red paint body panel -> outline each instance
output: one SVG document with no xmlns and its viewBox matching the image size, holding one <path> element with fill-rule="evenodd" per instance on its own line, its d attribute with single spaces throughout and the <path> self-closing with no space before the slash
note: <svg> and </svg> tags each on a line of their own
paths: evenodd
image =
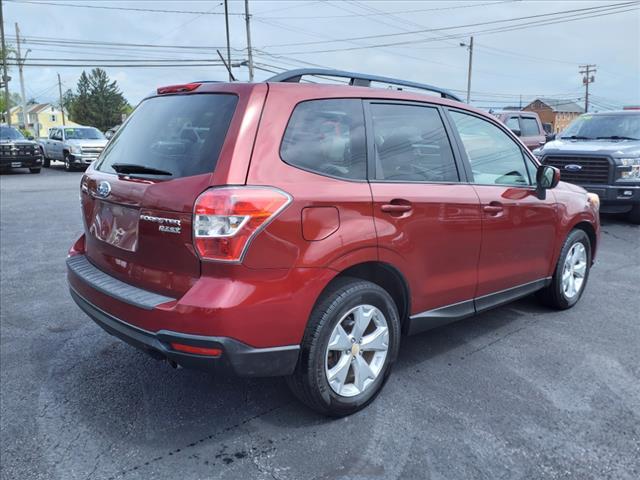
<svg viewBox="0 0 640 480">
<path fill-rule="evenodd" d="M 302 101 L 323 98 L 399 99 L 463 108 L 489 118 L 487 114 L 457 102 L 421 94 L 382 89 L 296 84 L 204 84 L 186 95 L 214 92 L 234 93 L 240 98 L 216 167 L 213 173 L 166 181 L 129 180 L 88 169 L 83 181 L 82 200 L 86 233 L 71 249 L 70 255 L 85 254 L 97 268 L 129 284 L 177 299 L 146 311 L 99 292 L 69 273 L 70 286 L 89 302 L 119 319 L 149 331 L 168 330 L 189 334 L 230 337 L 257 348 L 300 344 L 310 312 L 323 289 L 343 270 L 362 263 L 383 262 L 396 268 L 407 281 L 412 314 L 467 300 L 551 275 L 563 241 L 570 230 L 581 221 L 592 226 L 599 237 L 598 213 L 587 204 L 585 190 L 562 183 L 541 201 L 532 189 L 455 184 L 382 183 L 336 179 L 305 171 L 285 163 L 280 157 L 280 144 L 295 105 Z M 245 184 L 277 187 L 292 196 L 292 202 L 252 240 L 240 265 L 199 260 L 193 248 L 192 216 L 195 199 L 209 187 Z M 133 209 L 140 215 L 180 220 L 182 231 L 174 235 L 159 231 L 154 222 L 139 220 L 136 251 L 125 250 L 97 238 L 90 230 L 102 202 Z M 92 196 L 101 180 L 108 180 L 113 190 L 106 201 Z M 412 208 L 407 212 L 383 211 L 382 205 L 405 204 Z M 497 201 L 504 207 L 499 214 L 483 211 Z M 102 226 L 110 233 L 108 222 Z"/>
<path fill-rule="evenodd" d="M 544 278 L 550 276 L 553 256 L 557 242 L 557 210 L 555 198 L 552 191 L 547 192 L 546 200 L 539 200 L 533 188 L 475 185 L 474 188 L 480 199 L 482 207 L 495 206 L 503 209 L 496 212 L 482 211 L 482 245 L 478 270 L 478 284 L 476 296 L 481 296 Z"/>
<path fill-rule="evenodd" d="M 412 314 L 470 299 L 474 296 L 477 280 L 477 269 L 481 239 L 481 222 L 479 200 L 472 186 L 463 184 L 441 185 L 436 184 L 384 183 L 371 183 L 374 199 L 374 215 L 380 250 L 380 259 L 395 266 L 410 282 L 412 298 Z M 404 213 L 390 213 L 382 211 L 383 204 L 406 203 L 411 205 L 412 209 Z"/>
</svg>

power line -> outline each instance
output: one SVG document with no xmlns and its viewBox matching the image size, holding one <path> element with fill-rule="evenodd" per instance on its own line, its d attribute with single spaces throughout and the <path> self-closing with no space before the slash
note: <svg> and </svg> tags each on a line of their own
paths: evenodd
<svg viewBox="0 0 640 480">
<path fill-rule="evenodd" d="M 330 43 L 393 37 L 411 35 L 473 27 L 524 20 L 554 16 L 564 15 L 555 19 L 546 19 L 539 21 L 554 20 L 572 18 L 578 18 L 582 15 L 587 15 L 590 13 L 598 13 L 638 4 L 638 1 L 634 1 L 602 6 L 568 10 L 520 17 L 459 25 L 394 33 L 335 39 Z M 301 46 L 322 44 L 327 42 L 313 41 L 315 42 L 303 42 L 268 45 L 263 48 L 273 48 L 287 46 Z M 392 44 L 376 45 L 382 47 L 416 42 L 416 40 L 412 40 Z M 527 23 L 512 25 L 515 26 L 528 25 L 536 22 Z M 465 36 L 469 36 L 468 32 L 460 35 Z M 508 25 L 503 28 L 509 28 L 513 26 Z M 480 32 L 471 32 L 475 34 Z M 457 38 L 455 37 L 446 37 L 449 38 Z"/>
<path fill-rule="evenodd" d="M 628 8 L 625 10 L 618 10 L 606 13 L 570 17 L 566 17 L 549 21 L 542 21 L 525 23 L 507 27 L 467 32 L 463 33 L 450 35 L 443 38 L 450 39 L 456 39 L 465 38 L 470 35 L 476 35 L 498 33 L 502 33 L 506 32 L 556 24 L 561 23 L 605 16 L 627 12 L 627 11 L 638 10 L 638 8 Z M 324 53 L 331 53 L 343 51 L 349 51 L 362 49 L 363 47 L 352 47 L 348 48 L 340 48 L 321 50 L 281 52 L 285 54 L 301 54 Z M 404 45 L 419 43 L 423 43 L 431 41 L 438 41 L 439 39 L 431 40 L 411 40 L 392 43 L 371 45 L 365 48 L 381 48 L 393 46 Z"/>
<path fill-rule="evenodd" d="M 225 15 L 220 12 L 202 11 L 180 10 L 156 9 L 129 7 L 120 7 L 99 5 L 79 4 L 75 4 L 55 2 L 30 0 L 7 0 L 5 1 L 21 4 L 47 5 L 54 6 L 59 6 L 75 8 L 97 9 L 123 11 L 131 11 L 149 13 L 160 13 L 209 15 Z M 243 14 L 233 14 L 232 15 L 240 16 Z"/>
<path fill-rule="evenodd" d="M 325 15 L 327 16 L 316 15 L 312 18 L 317 19 L 335 19 L 340 18 L 363 17 L 386 16 L 401 14 L 409 14 L 436 11 L 450 10 L 466 8 L 470 8 L 493 5 L 497 5 L 518 0 L 505 0 L 482 3 L 474 3 L 463 5 L 443 7 L 420 9 L 404 10 L 388 12 L 379 10 L 379 12 L 366 14 L 356 13 L 341 15 Z M 279 16 L 275 17 L 263 17 L 261 18 L 276 19 L 308 19 L 308 16 Z"/>
</svg>

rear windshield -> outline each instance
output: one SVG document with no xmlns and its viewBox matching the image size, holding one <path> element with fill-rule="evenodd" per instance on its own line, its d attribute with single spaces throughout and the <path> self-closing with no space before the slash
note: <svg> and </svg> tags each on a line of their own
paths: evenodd
<svg viewBox="0 0 640 480">
<path fill-rule="evenodd" d="M 142 102 L 128 121 L 112 138 L 95 169 L 115 174 L 117 169 L 122 170 L 121 165 L 127 165 L 130 172 L 136 166 L 143 167 L 134 176 L 171 179 L 213 172 L 237 103 L 237 96 L 230 94 L 193 94 L 157 97 L 151 98 Z M 143 168 L 152 171 L 161 171 L 165 174 L 144 173 Z"/>
</svg>

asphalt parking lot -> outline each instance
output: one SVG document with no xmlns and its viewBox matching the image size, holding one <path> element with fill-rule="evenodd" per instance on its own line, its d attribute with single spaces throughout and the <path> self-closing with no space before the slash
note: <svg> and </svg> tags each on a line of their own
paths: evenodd
<svg viewBox="0 0 640 480">
<path fill-rule="evenodd" d="M 68 248 L 81 232 L 78 186 L 81 173 L 65 173 L 59 166 L 36 175 L 25 173 L 0 176 L 1 230 L 1 359 L 1 479 L 322 479 L 603 479 L 640 479 L 640 229 L 616 217 L 605 217 L 599 257 L 583 299 L 573 310 L 557 313 L 540 307 L 533 298 L 403 341 L 399 363 L 381 395 L 369 408 L 346 419 L 328 419 L 311 412 L 294 400 L 282 379 L 217 378 L 201 373 L 170 368 L 106 334 L 77 308 L 67 293 L 64 261 Z"/>
</svg>

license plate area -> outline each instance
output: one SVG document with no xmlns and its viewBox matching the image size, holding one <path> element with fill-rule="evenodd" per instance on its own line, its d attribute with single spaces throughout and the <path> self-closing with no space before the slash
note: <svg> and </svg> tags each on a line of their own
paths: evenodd
<svg viewBox="0 0 640 480">
<path fill-rule="evenodd" d="M 133 252 L 137 251 L 138 241 L 139 210 L 134 208 L 119 205 L 97 200 L 95 205 L 93 218 L 89 227 L 89 232 L 98 239 L 104 242 L 127 251 Z"/>
<path fill-rule="evenodd" d="M 20 162 L 12 162 L 11 165 L 11 167 L 21 167 L 22 163 Z"/>
</svg>

